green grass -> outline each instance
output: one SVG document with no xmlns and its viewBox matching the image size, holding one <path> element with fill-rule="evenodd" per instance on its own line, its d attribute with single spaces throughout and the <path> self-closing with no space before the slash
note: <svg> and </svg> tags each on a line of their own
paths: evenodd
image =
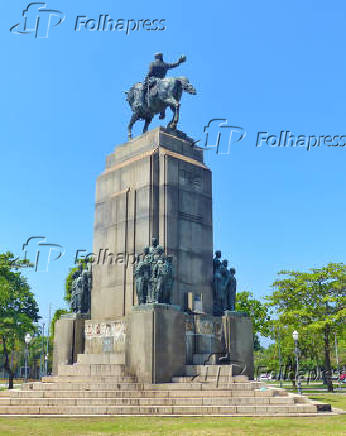
<svg viewBox="0 0 346 436">
<path fill-rule="evenodd" d="M 170 435 L 183 436 L 230 435 L 235 436 L 248 435 L 265 436 L 269 434 L 273 436 L 280 435 L 295 436 L 302 435 L 337 436 L 346 434 L 346 415 L 342 416 L 329 417 L 255 418 L 241 418 L 235 417 L 224 418 L 203 417 L 189 418 L 185 417 L 175 418 L 136 417 L 94 418 L 0 418 L 0 436 L 10 435 L 23 436 L 88 436 L 111 435 Z"/>
<path fill-rule="evenodd" d="M 309 383 L 303 382 L 302 385 L 303 388 L 313 389 L 327 389 L 327 385 L 322 383 L 311 382 Z M 279 381 L 265 381 L 264 383 L 277 386 L 279 385 Z M 294 385 L 290 382 L 286 381 L 283 382 L 283 387 L 291 387 Z M 333 388 L 335 389 L 339 387 L 339 383 L 333 382 Z M 345 389 L 345 393 L 346 391 L 346 384 L 340 384 L 341 387 Z"/>
<path fill-rule="evenodd" d="M 327 394 L 327 385 L 325 385 L 321 383 L 302 383 L 302 389 L 303 393 L 310 394 L 320 392 L 322 393 L 324 390 Z M 292 392 L 296 393 L 297 391 L 297 387 L 295 388 L 294 389 L 292 383 L 288 382 L 284 382 L 281 386 L 289 392 Z M 339 385 L 334 383 L 333 384 L 334 392 L 344 392 L 346 395 L 346 386 L 345 384 L 341 384 L 341 390 L 339 389 Z M 279 387 L 279 382 L 275 381 L 276 382 L 272 382 L 268 381 L 269 382 L 265 382 L 266 384 L 276 386 L 274 387 Z"/>
<path fill-rule="evenodd" d="M 342 409 L 346 411 L 346 394 L 331 393 L 327 394 L 328 393 L 323 393 L 320 395 L 314 395 L 312 394 L 306 395 L 310 398 L 314 400 L 319 401 L 323 403 L 328 403 L 332 405 L 332 407 L 334 407 Z"/>
</svg>

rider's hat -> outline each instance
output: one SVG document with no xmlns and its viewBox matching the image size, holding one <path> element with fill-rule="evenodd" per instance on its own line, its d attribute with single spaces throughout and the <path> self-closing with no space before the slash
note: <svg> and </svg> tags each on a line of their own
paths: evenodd
<svg viewBox="0 0 346 436">
<path fill-rule="evenodd" d="M 158 52 L 154 54 L 154 58 L 157 59 L 158 59 L 162 60 L 163 58 L 163 53 L 159 52 Z"/>
</svg>

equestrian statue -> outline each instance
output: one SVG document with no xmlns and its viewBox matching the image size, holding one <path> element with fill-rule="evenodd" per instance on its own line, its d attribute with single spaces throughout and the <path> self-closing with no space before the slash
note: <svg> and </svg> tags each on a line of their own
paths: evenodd
<svg viewBox="0 0 346 436">
<path fill-rule="evenodd" d="M 189 82 L 188 78 L 184 77 L 166 77 L 168 70 L 175 68 L 186 61 L 186 56 L 181 56 L 177 62 L 173 63 L 168 63 L 164 62 L 162 53 L 156 53 L 154 62 L 150 64 L 148 73 L 143 82 L 139 82 L 133 85 L 126 93 L 129 104 L 133 113 L 128 126 L 128 138 L 132 139 L 132 128 L 136 121 L 140 120 L 144 120 L 143 134 L 147 131 L 150 124 L 153 118 L 156 114 L 160 114 L 159 119 L 164 119 L 167 106 L 173 111 L 173 116 L 167 127 L 168 129 L 176 130 L 179 119 L 180 100 L 184 91 L 192 95 L 196 95 L 196 90 Z"/>
</svg>

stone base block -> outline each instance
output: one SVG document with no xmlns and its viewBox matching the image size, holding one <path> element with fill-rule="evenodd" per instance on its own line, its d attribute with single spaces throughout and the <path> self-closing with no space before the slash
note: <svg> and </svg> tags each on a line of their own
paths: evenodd
<svg viewBox="0 0 346 436">
<path fill-rule="evenodd" d="M 82 354 L 78 355 L 77 359 L 77 363 L 82 364 L 101 364 L 99 365 L 114 364 L 118 365 L 121 364 L 125 364 L 125 353 L 107 353 L 105 354 Z"/>
<path fill-rule="evenodd" d="M 84 352 L 85 342 L 84 328 L 85 326 L 85 316 L 77 314 L 68 314 L 61 317 L 55 324 L 54 337 L 53 366 L 52 373 L 57 376 L 59 364 L 74 364 L 77 360 L 77 355 Z"/>
<path fill-rule="evenodd" d="M 126 365 L 129 373 L 137 377 L 138 381 L 146 383 L 163 383 L 170 382 L 173 376 L 183 375 L 185 370 L 186 355 L 185 328 L 185 315 L 177 307 L 161 304 L 154 304 L 133 307 L 127 317 L 126 356 Z"/>
<path fill-rule="evenodd" d="M 223 321 L 223 327 L 225 334 L 225 341 L 226 349 L 230 356 L 230 362 L 228 362 L 234 366 L 234 373 L 237 373 L 247 375 L 250 379 L 254 379 L 254 360 L 253 351 L 254 347 L 253 340 L 253 328 L 251 319 L 246 313 L 233 311 L 226 311 L 224 316 L 222 317 Z M 237 370 L 238 367 L 239 373 Z"/>
<path fill-rule="evenodd" d="M 253 379 L 254 373 L 253 350 L 253 333 L 252 322 L 250 318 L 246 313 L 240 312 L 226 311 L 224 317 L 205 315 L 190 315 L 186 314 L 186 333 L 187 355 L 187 365 L 222 365 L 233 364 L 233 375 L 243 374 Z"/>
<path fill-rule="evenodd" d="M 85 324 L 85 335 L 86 339 L 85 352 L 87 354 L 116 354 L 123 355 L 125 348 L 126 324 L 124 320 L 88 320 Z"/>
</svg>

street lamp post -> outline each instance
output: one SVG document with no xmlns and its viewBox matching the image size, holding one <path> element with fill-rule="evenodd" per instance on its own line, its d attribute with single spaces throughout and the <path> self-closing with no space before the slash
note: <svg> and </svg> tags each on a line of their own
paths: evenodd
<svg viewBox="0 0 346 436">
<path fill-rule="evenodd" d="M 48 356 L 49 355 L 45 354 L 44 359 L 45 375 L 46 377 L 48 374 Z"/>
<path fill-rule="evenodd" d="M 28 357 L 29 351 L 28 347 L 32 339 L 31 335 L 28 333 L 27 333 L 24 338 L 25 344 L 25 381 L 27 381 L 28 377 Z"/>
<path fill-rule="evenodd" d="M 45 364 L 44 360 L 45 352 L 45 344 L 44 340 L 45 330 L 45 323 L 43 323 L 42 326 L 42 333 L 41 331 L 42 339 L 41 352 L 40 363 L 41 379 L 45 374 L 44 375 L 45 368 Z"/>
<path fill-rule="evenodd" d="M 280 339 L 280 334 L 279 325 L 277 328 L 277 332 L 278 348 L 279 366 L 279 378 L 280 388 L 282 388 L 282 361 L 281 356 Z"/>
<path fill-rule="evenodd" d="M 295 346 L 296 364 L 296 378 L 298 386 L 298 392 L 301 396 L 302 394 L 302 389 L 299 371 L 299 354 L 298 341 L 299 335 L 298 331 L 294 330 L 292 334 Z"/>
<path fill-rule="evenodd" d="M 335 342 L 335 347 L 336 361 L 338 376 L 338 388 L 341 389 L 340 380 L 341 373 L 340 372 L 339 365 L 338 348 L 337 337 L 336 332 L 334 332 Z"/>
</svg>

